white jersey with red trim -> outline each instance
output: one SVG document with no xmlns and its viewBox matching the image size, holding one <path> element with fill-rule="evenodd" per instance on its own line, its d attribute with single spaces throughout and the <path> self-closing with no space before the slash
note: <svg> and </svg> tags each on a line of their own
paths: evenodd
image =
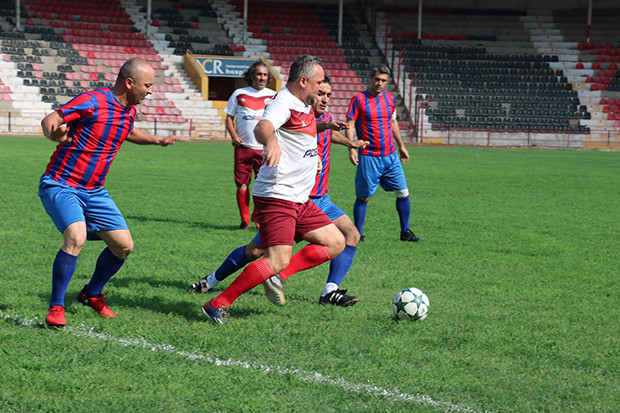
<svg viewBox="0 0 620 413">
<path fill-rule="evenodd" d="M 232 117 L 236 117 L 235 121 L 236 125 L 236 132 L 243 141 L 242 145 L 252 149 L 262 150 L 263 146 L 255 139 L 254 132 L 254 128 L 262 116 L 265 108 L 277 92 L 267 88 L 259 90 L 249 86 L 235 90 L 229 99 L 224 111 Z"/>
<path fill-rule="evenodd" d="M 265 109 L 262 119 L 270 122 L 273 126 L 282 153 L 278 166 L 270 167 L 263 163 L 253 186 L 253 196 L 276 198 L 299 203 L 306 202 L 314 185 L 317 172 L 317 131 L 315 115 L 311 105 L 307 105 L 294 95 L 285 86 Z"/>
</svg>

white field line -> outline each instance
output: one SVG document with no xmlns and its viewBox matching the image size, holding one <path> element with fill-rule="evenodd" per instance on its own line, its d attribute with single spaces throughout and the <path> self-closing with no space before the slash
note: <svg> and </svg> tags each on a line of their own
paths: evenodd
<svg viewBox="0 0 620 413">
<path fill-rule="evenodd" d="M 427 395 L 417 393 L 413 395 L 404 393 L 397 389 L 391 390 L 379 387 L 370 383 L 352 383 L 342 378 L 335 378 L 316 372 L 308 372 L 293 367 L 269 366 L 258 363 L 231 359 L 224 360 L 217 358 L 200 354 L 196 352 L 189 352 L 176 349 L 174 346 L 166 344 L 153 344 L 142 338 L 121 338 L 100 332 L 82 324 L 74 327 L 67 326 L 60 330 L 76 336 L 115 343 L 125 346 L 141 348 L 175 355 L 186 359 L 204 361 L 216 366 L 225 366 L 240 367 L 250 370 L 260 371 L 264 373 L 275 373 L 283 375 L 293 375 L 301 380 L 330 385 L 339 387 L 348 392 L 363 394 L 384 398 L 391 401 L 397 401 L 429 406 L 439 411 L 450 412 L 477 413 L 492 413 L 486 410 L 483 411 L 466 405 L 435 400 Z M 16 325 L 26 327 L 45 327 L 45 323 L 35 319 L 31 319 L 6 313 L 0 310 L 0 318 L 13 321 Z"/>
</svg>

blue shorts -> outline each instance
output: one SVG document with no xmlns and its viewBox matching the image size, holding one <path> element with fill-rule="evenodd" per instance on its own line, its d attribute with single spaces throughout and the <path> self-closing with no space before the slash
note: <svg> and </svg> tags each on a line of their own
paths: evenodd
<svg viewBox="0 0 620 413">
<path fill-rule="evenodd" d="M 386 191 L 404 190 L 408 189 L 407 182 L 398 153 L 396 152 L 388 156 L 359 155 L 358 164 L 355 179 L 355 189 L 357 197 L 370 197 L 374 195 L 379 185 Z"/>
<path fill-rule="evenodd" d="M 83 221 L 86 223 L 88 240 L 98 240 L 99 238 L 95 233 L 99 231 L 128 229 L 127 223 L 117 206 L 104 187 L 93 190 L 77 189 L 58 182 L 44 174 L 41 178 L 39 188 L 39 196 L 46 211 L 53 221 L 59 231 L 63 233 L 68 226 L 74 223 Z"/>
<path fill-rule="evenodd" d="M 341 216 L 345 215 L 345 212 L 342 210 L 331 201 L 329 194 L 322 195 L 324 196 L 309 199 L 322 210 L 328 217 L 332 221 L 333 221 Z M 258 231 L 253 239 L 254 243 L 260 247 L 260 237 Z"/>
</svg>

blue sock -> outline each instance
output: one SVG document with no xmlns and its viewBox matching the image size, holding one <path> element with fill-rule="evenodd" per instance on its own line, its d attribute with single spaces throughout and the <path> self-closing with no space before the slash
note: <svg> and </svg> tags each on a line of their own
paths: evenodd
<svg viewBox="0 0 620 413">
<path fill-rule="evenodd" d="M 64 306 L 64 300 L 67 289 L 76 267 L 77 259 L 79 257 L 66 253 L 61 249 L 57 254 L 53 263 L 52 284 L 52 292 L 50 304 L 50 307 L 57 305 Z"/>
<path fill-rule="evenodd" d="M 327 283 L 333 283 L 339 286 L 344 279 L 353 263 L 354 258 L 356 251 L 356 246 L 346 245 L 344 250 L 335 258 L 330 262 L 330 267 L 329 274 L 327 279 Z"/>
<path fill-rule="evenodd" d="M 396 198 L 396 207 L 399 217 L 401 229 L 401 233 L 406 232 L 409 228 L 410 213 L 410 209 L 411 209 L 409 196 L 402 198 Z"/>
<path fill-rule="evenodd" d="M 221 281 L 245 266 L 249 262 L 245 250 L 246 246 L 241 246 L 243 247 L 239 247 L 229 254 L 229 255 L 221 265 L 214 273 L 215 278 L 219 281 Z"/>
<path fill-rule="evenodd" d="M 353 213 L 355 225 L 359 231 L 360 235 L 363 235 L 363 228 L 365 220 L 368 201 L 363 201 L 357 198 L 354 204 L 354 208 Z"/>
<path fill-rule="evenodd" d="M 90 296 L 96 296 L 102 293 L 103 288 L 112 276 L 117 273 L 124 263 L 126 261 L 117 257 L 106 247 L 100 255 L 97 261 L 94 273 L 84 292 Z"/>
</svg>

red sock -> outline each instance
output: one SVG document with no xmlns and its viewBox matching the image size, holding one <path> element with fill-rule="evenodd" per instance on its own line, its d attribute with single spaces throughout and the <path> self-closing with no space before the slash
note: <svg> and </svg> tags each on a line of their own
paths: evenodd
<svg viewBox="0 0 620 413">
<path fill-rule="evenodd" d="M 235 280 L 220 294 L 212 300 L 212 305 L 216 308 L 222 306 L 230 307 L 233 302 L 240 296 L 275 274 L 265 258 L 262 258 L 249 264 Z"/>
<path fill-rule="evenodd" d="M 332 259 L 325 247 L 317 244 L 309 244 L 292 256 L 288 267 L 284 270 L 280 272 L 281 279 L 284 280 L 290 276 L 300 271 L 307 269 L 312 268 Z"/>
<path fill-rule="evenodd" d="M 250 211 L 250 206 L 249 208 L 250 200 L 250 193 L 248 189 L 243 190 L 237 189 L 237 202 L 242 222 L 250 223 L 249 217 Z"/>
</svg>

